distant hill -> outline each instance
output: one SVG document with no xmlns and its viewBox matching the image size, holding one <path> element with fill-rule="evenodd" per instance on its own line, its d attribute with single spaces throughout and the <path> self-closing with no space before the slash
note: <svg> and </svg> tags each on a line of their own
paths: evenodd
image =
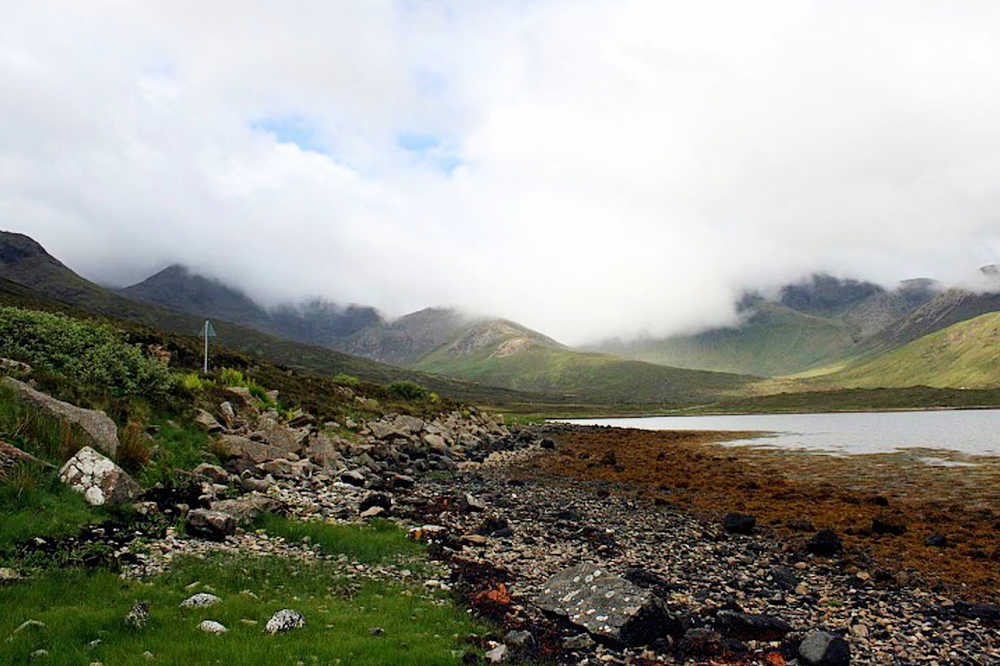
<svg viewBox="0 0 1000 666">
<path fill-rule="evenodd" d="M 1000 386 L 1000 312 L 993 312 L 968 319 L 916 339 L 902 346 L 870 359 L 854 363 L 839 371 L 822 376 L 822 381 L 853 388 L 924 386 L 959 388 L 992 388 Z"/>
<path fill-rule="evenodd" d="M 371 324 L 345 337 L 336 340 L 331 343 L 333 347 L 345 352 L 394 364 L 405 365 L 412 363 L 431 351 L 457 338 L 470 325 L 471 319 L 453 309 L 445 308 L 426 308 L 391 321 Z"/>
<path fill-rule="evenodd" d="M 296 304 L 286 304 L 270 309 L 264 308 L 243 292 L 220 281 L 199 275 L 183 266 L 174 264 L 141 282 L 120 290 L 123 296 L 206 317 L 216 317 L 299 342 L 329 346 L 334 340 L 350 335 L 363 328 L 381 323 L 382 319 L 374 308 L 354 305 L 343 307 L 318 299 Z"/>
<path fill-rule="evenodd" d="M 505 320 L 491 320 L 472 325 L 456 339 L 419 359 L 412 368 L 520 390 L 565 393 L 582 396 L 593 394 L 603 395 L 616 402 L 684 402 L 716 400 L 723 395 L 736 395 L 755 382 L 756 378 L 740 375 L 683 369 L 632 360 L 608 354 L 583 352 L 570 349 L 539 333 Z"/>
<path fill-rule="evenodd" d="M 712 329 L 692 335 L 640 339 L 631 341 L 608 341 L 592 346 L 593 350 L 620 354 L 634 359 L 692 369 L 701 369 L 775 377 L 799 373 L 857 355 L 869 349 L 866 344 L 874 336 L 935 297 L 940 292 L 937 283 L 928 279 L 906 280 L 892 291 L 871 283 L 817 274 L 800 283 L 783 287 L 774 301 L 758 296 L 746 296 L 741 303 L 742 317 L 737 326 Z"/>
</svg>

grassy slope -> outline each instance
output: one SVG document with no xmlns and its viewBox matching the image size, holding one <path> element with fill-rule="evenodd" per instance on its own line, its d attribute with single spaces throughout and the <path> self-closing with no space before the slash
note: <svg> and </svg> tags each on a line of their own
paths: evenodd
<svg viewBox="0 0 1000 666">
<path fill-rule="evenodd" d="M 718 398 L 720 394 L 740 391 L 754 379 L 746 376 L 672 368 L 604 354 L 580 352 L 564 348 L 534 344 L 511 355 L 495 357 L 496 346 L 489 346 L 458 355 L 439 350 L 427 355 L 416 364 L 419 369 L 462 377 L 474 381 L 523 390 L 586 396 L 600 396 L 613 403 L 690 403 Z"/>
<path fill-rule="evenodd" d="M 717 329 L 694 335 L 636 342 L 622 347 L 621 353 L 639 360 L 678 367 L 764 376 L 779 376 L 801 371 L 846 354 L 854 342 L 848 327 L 831 319 L 805 314 L 777 304 L 761 303 L 753 315 L 738 327 Z"/>
<path fill-rule="evenodd" d="M 924 385 L 935 387 L 955 387 L 986 388 L 1000 386 L 1000 313 L 991 313 L 958 323 L 909 343 L 904 346 L 821 377 L 823 381 L 851 387 L 894 387 Z"/>
</svg>

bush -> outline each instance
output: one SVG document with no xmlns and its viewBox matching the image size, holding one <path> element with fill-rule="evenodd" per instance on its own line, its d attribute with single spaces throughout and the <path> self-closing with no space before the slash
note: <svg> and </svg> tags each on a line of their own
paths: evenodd
<svg viewBox="0 0 1000 666">
<path fill-rule="evenodd" d="M 345 373 L 340 373 L 333 377 L 333 381 L 338 384 L 347 386 L 356 387 L 361 383 L 359 378 Z"/>
<path fill-rule="evenodd" d="M 192 372 L 183 375 L 180 381 L 181 385 L 187 390 L 193 393 L 202 392 L 208 383 L 208 380 L 203 380 L 197 372 Z"/>
<path fill-rule="evenodd" d="M 220 383 L 225 386 L 246 386 L 246 381 L 241 370 L 226 367 L 221 369 L 220 378 Z"/>
<path fill-rule="evenodd" d="M 61 378 L 92 385 L 100 388 L 117 397 L 132 397 L 137 396 L 160 398 L 166 395 L 174 385 L 174 380 L 166 366 L 158 360 L 147 358 L 138 346 L 129 344 L 119 332 L 106 325 L 71 318 L 66 316 L 11 307 L 0 307 L 0 355 L 29 363 L 37 369 Z"/>
<path fill-rule="evenodd" d="M 417 401 L 425 399 L 428 395 L 427 390 L 422 386 L 414 382 L 405 380 L 391 383 L 385 386 L 385 391 L 390 395 L 408 401 Z"/>
</svg>

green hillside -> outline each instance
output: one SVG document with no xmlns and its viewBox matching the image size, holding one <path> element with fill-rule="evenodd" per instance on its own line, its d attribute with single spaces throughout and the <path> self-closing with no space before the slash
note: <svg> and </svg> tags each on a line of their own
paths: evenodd
<svg viewBox="0 0 1000 666">
<path fill-rule="evenodd" d="M 993 312 L 954 324 L 944 329 L 922 337 L 901 347 L 818 378 L 825 382 L 848 387 L 892 387 L 913 386 L 986 388 L 1000 387 L 1000 312 Z"/>
<path fill-rule="evenodd" d="M 454 342 L 424 356 L 413 367 L 425 371 L 445 374 L 477 382 L 521 390 L 577 396 L 600 396 L 613 402 L 652 403 L 689 403 L 716 399 L 726 394 L 737 393 L 757 379 L 746 376 L 675 368 L 627 359 L 607 354 L 574 351 L 542 337 L 538 338 L 523 334 L 527 329 L 504 326 L 505 322 L 492 322 L 471 330 Z"/>
<path fill-rule="evenodd" d="M 616 346 L 608 344 L 603 349 L 639 360 L 676 367 L 765 376 L 779 376 L 801 371 L 843 356 L 854 344 L 851 327 L 833 320 L 800 312 L 775 303 L 761 302 L 753 306 L 752 314 L 737 327 L 715 329 L 694 335 L 654 340 L 641 340 Z"/>
</svg>

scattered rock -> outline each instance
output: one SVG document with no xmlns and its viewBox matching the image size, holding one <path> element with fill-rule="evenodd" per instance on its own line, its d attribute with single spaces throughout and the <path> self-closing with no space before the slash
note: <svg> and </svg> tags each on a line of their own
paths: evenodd
<svg viewBox="0 0 1000 666">
<path fill-rule="evenodd" d="M 756 525 L 756 516 L 733 512 L 725 515 L 723 522 L 723 526 L 726 532 L 737 534 L 748 535 L 752 533 Z"/>
<path fill-rule="evenodd" d="M 358 487 L 364 487 L 366 483 L 365 476 L 360 471 L 354 470 L 350 470 L 340 474 L 340 480 L 345 483 Z"/>
<path fill-rule="evenodd" d="M 950 544 L 946 535 L 939 533 L 934 533 L 927 537 L 924 542 L 925 546 L 931 547 L 944 548 Z"/>
<path fill-rule="evenodd" d="M 212 414 L 202 409 L 198 409 L 197 413 L 193 421 L 201 429 L 211 434 L 217 433 L 222 431 L 223 427 Z"/>
<path fill-rule="evenodd" d="M 553 439 L 547 438 L 543 438 L 540 443 L 541 448 L 551 450 L 556 448 L 556 445 Z"/>
<path fill-rule="evenodd" d="M 1000 623 L 1000 605 L 989 603 L 978 603 L 959 601 L 954 604 L 954 612 L 960 616 L 972 619 L 977 619 L 989 623 Z"/>
<path fill-rule="evenodd" d="M 613 643 L 631 646 L 647 644 L 668 633 L 678 633 L 679 623 L 668 614 L 664 605 L 652 592 L 611 574 L 597 565 L 583 564 L 564 571 L 549 579 L 536 599 L 536 604 L 545 611 L 568 618 L 572 622 L 586 629 L 595 636 Z"/>
<path fill-rule="evenodd" d="M 89 504 L 97 506 L 108 504 L 116 504 L 132 500 L 140 493 L 141 489 L 127 473 L 106 457 L 89 447 L 84 447 L 65 463 L 59 473 L 59 479 L 75 491 L 82 494 Z"/>
<path fill-rule="evenodd" d="M 229 484 L 229 473 L 221 467 L 207 463 L 201 463 L 192 470 L 194 474 L 201 476 L 215 483 L 225 484 Z"/>
<path fill-rule="evenodd" d="M 212 540 L 222 541 L 226 536 L 235 534 L 237 523 L 236 519 L 230 514 L 219 511 L 204 509 L 194 509 L 188 513 L 186 525 L 187 529 L 190 534 Z"/>
<path fill-rule="evenodd" d="M 384 628 L 380 627 L 373 627 L 369 629 L 369 635 L 377 637 L 380 636 L 384 636 L 385 632 Z"/>
<path fill-rule="evenodd" d="M 180 605 L 181 608 L 207 607 L 221 603 L 221 599 L 213 594 L 207 593 L 198 593 L 183 601 Z"/>
<path fill-rule="evenodd" d="M 125 625 L 131 629 L 136 630 L 140 630 L 144 628 L 148 622 L 149 618 L 149 601 L 140 601 L 133 604 L 129 611 L 125 616 L 124 621 Z"/>
<path fill-rule="evenodd" d="M 0 358 L 0 370 L 25 374 L 28 374 L 32 372 L 32 368 L 29 364 L 19 361 L 7 358 Z"/>
<path fill-rule="evenodd" d="M 818 630 L 813 630 L 806 634 L 798 648 L 799 657 L 810 666 L 848 666 L 850 662 L 850 647 L 848 642 L 843 638 L 835 634 Z"/>
<path fill-rule="evenodd" d="M 119 444 L 116 424 L 102 411 L 85 409 L 56 399 L 29 386 L 29 385 L 9 377 L 4 377 L 0 382 L 5 386 L 15 391 L 22 400 L 63 423 L 78 426 L 88 437 L 95 448 L 112 457 L 116 455 Z"/>
<path fill-rule="evenodd" d="M 279 513 L 283 512 L 283 506 L 278 500 L 258 492 L 251 492 L 235 499 L 219 500 L 211 503 L 210 508 L 214 511 L 225 513 L 233 517 L 239 525 L 247 525 L 264 513 Z"/>
<path fill-rule="evenodd" d="M 364 495 L 359 505 L 359 510 L 363 512 L 368 509 L 373 507 L 377 507 L 381 508 L 387 512 L 392 508 L 392 499 L 388 494 L 377 492 L 369 492 Z"/>
<path fill-rule="evenodd" d="M 471 512 L 484 512 L 488 507 L 486 503 L 474 496 L 468 493 L 464 493 L 462 500 L 462 503 L 465 510 Z"/>
<path fill-rule="evenodd" d="M 791 625 L 779 618 L 762 614 L 756 615 L 727 610 L 721 610 L 715 615 L 714 628 L 722 635 L 742 640 L 771 641 L 781 640 L 788 633 L 792 630 Z"/>
<path fill-rule="evenodd" d="M 496 647 L 488 651 L 484 655 L 485 659 L 490 663 L 502 663 L 506 661 L 508 656 L 508 649 L 505 644 L 501 644 Z"/>
<path fill-rule="evenodd" d="M 290 609 L 281 609 L 273 614 L 266 624 L 264 631 L 268 634 L 277 634 L 304 627 L 306 623 L 304 616 L 300 612 Z"/>
<path fill-rule="evenodd" d="M 217 635 L 221 635 L 227 633 L 227 628 L 219 622 L 211 620 L 204 620 L 198 625 L 198 629 L 206 633 Z"/>
</svg>

